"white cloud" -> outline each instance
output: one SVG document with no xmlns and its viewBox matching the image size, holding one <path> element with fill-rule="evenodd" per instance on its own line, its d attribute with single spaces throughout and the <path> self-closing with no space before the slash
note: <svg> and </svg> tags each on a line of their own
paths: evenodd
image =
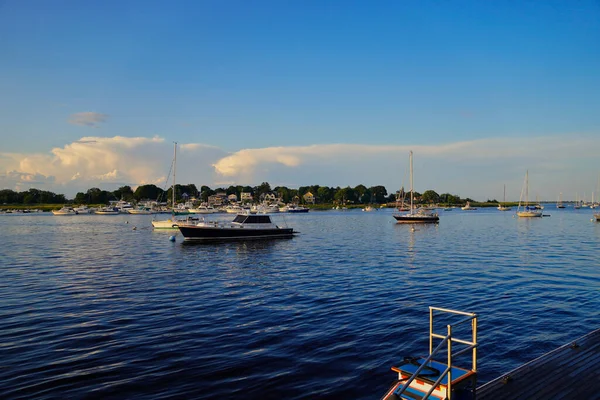
<svg viewBox="0 0 600 400">
<path fill-rule="evenodd" d="M 542 199 L 555 199 L 559 192 L 563 192 L 565 200 L 587 191 L 589 199 L 598 179 L 597 155 L 600 151 L 600 143 L 593 137 L 582 135 L 564 135 L 528 139 L 498 138 L 433 145 L 375 145 L 335 144 L 244 149 L 229 154 L 215 146 L 197 143 L 183 143 L 178 146 L 177 161 L 177 182 L 209 186 L 213 188 L 238 184 L 255 185 L 265 181 L 273 186 L 282 185 L 293 187 L 315 184 L 331 186 L 384 185 L 391 192 L 408 185 L 408 151 L 413 149 L 415 156 L 415 190 L 434 189 L 440 193 L 448 192 L 483 200 L 502 196 L 503 183 L 507 185 L 508 200 L 518 200 L 526 168 L 530 171 L 530 193 L 539 194 Z M 25 154 L 0 153 L 0 180 L 1 187 L 22 190 L 36 187 L 72 196 L 78 191 L 85 191 L 92 187 L 113 190 L 122 185 L 154 184 L 164 187 L 170 170 L 173 156 L 173 143 L 159 137 L 116 137 L 86 137 L 46 153 Z"/>
<path fill-rule="evenodd" d="M 102 123 L 106 121 L 108 117 L 108 115 L 100 113 L 94 112 L 78 112 L 80 113 L 75 113 L 71 115 L 68 121 L 70 124 L 84 126 L 94 127 L 98 127 Z"/>
<path fill-rule="evenodd" d="M 0 174 L 0 183 L 2 187 L 17 190 L 26 190 L 33 186 L 73 196 L 77 191 L 85 191 L 93 186 L 113 190 L 122 185 L 155 184 L 160 187 L 164 186 L 171 166 L 173 157 L 172 144 L 159 137 L 148 138 L 142 137 L 126 137 L 116 136 L 111 138 L 99 137 L 84 137 L 61 148 L 54 148 L 48 153 L 23 154 L 11 153 L 0 153 L 0 171 L 7 171 L 4 175 Z M 227 153 L 212 146 L 197 144 L 191 145 L 185 144 L 178 153 L 177 181 L 183 183 L 210 184 L 213 180 L 213 164 Z M 26 187 L 29 181 L 31 185 Z"/>
</svg>

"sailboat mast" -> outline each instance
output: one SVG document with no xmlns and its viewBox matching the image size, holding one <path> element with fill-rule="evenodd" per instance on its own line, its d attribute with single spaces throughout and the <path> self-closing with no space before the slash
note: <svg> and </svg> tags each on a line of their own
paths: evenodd
<svg viewBox="0 0 600 400">
<path fill-rule="evenodd" d="M 414 195 L 413 180 L 413 154 L 412 149 L 409 154 L 410 154 L 410 184 L 411 196 L 410 213 L 413 214 L 413 199 Z"/>
<path fill-rule="evenodd" d="M 176 170 L 176 150 L 177 142 L 174 142 L 174 159 L 173 174 L 173 178 L 172 197 L 172 205 L 173 211 L 175 208 L 175 203 L 176 199 L 175 190 Z"/>
<path fill-rule="evenodd" d="M 526 189 L 525 193 L 526 201 L 526 206 L 528 206 L 528 169 L 526 172 Z"/>
</svg>

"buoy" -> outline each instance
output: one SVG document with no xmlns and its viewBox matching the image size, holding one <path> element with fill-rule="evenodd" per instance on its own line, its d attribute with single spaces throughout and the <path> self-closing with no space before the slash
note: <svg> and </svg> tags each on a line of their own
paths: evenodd
<svg viewBox="0 0 600 400">
<path fill-rule="evenodd" d="M 128 220 L 127 222 L 126 220 L 126 224 L 129 224 Z"/>
<path fill-rule="evenodd" d="M 177 237 L 173 235 L 169 237 L 169 239 L 171 242 L 175 242 L 176 238 Z"/>
<path fill-rule="evenodd" d="M 133 229 L 134 230 L 138 229 L 134 226 Z"/>
</svg>

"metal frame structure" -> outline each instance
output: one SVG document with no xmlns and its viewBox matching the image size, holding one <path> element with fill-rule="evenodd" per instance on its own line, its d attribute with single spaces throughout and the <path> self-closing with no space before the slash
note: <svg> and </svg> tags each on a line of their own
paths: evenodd
<svg viewBox="0 0 600 400">
<path fill-rule="evenodd" d="M 396 395 L 400 397 L 419 374 L 440 350 L 446 345 L 447 347 L 447 368 L 442 372 L 429 391 L 422 399 L 427 400 L 446 375 L 448 376 L 447 383 L 447 399 L 452 400 L 452 365 L 454 358 L 469 351 L 472 351 L 472 366 L 471 371 L 477 373 L 477 314 L 430 306 L 429 309 L 430 314 L 429 319 L 430 323 L 429 336 L 429 355 L 420 366 L 404 384 L 402 388 Z M 434 332 L 434 311 L 450 314 L 466 316 L 467 317 L 451 325 L 447 325 L 447 332 L 445 336 Z M 471 321 L 472 337 L 470 341 L 453 337 L 453 328 L 464 323 Z M 453 342 L 468 346 L 454 353 L 453 354 Z M 442 339 L 435 349 L 433 347 L 434 339 Z M 475 390 L 476 380 L 473 386 L 473 390 Z"/>
</svg>

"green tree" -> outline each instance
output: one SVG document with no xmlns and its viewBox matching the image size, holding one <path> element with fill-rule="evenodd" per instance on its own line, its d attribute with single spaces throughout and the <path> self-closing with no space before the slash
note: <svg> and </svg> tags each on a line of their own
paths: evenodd
<svg viewBox="0 0 600 400">
<path fill-rule="evenodd" d="M 331 203 L 333 199 L 333 191 L 331 188 L 322 186 L 323 187 L 319 187 L 316 194 L 319 202 L 322 203 Z"/>
<path fill-rule="evenodd" d="M 112 192 L 112 193 L 116 199 L 127 201 L 131 201 L 135 199 L 134 193 L 131 187 L 129 186 L 122 186 L 116 190 Z"/>
<path fill-rule="evenodd" d="M 160 188 L 153 184 L 149 184 L 143 185 L 138 186 L 134 193 L 134 197 L 136 201 L 145 200 L 149 200 L 166 201 L 165 192 Z"/>
<path fill-rule="evenodd" d="M 422 202 L 429 204 L 434 203 L 438 203 L 440 200 L 440 196 L 433 190 L 427 190 L 422 194 L 421 198 Z"/>
</svg>

